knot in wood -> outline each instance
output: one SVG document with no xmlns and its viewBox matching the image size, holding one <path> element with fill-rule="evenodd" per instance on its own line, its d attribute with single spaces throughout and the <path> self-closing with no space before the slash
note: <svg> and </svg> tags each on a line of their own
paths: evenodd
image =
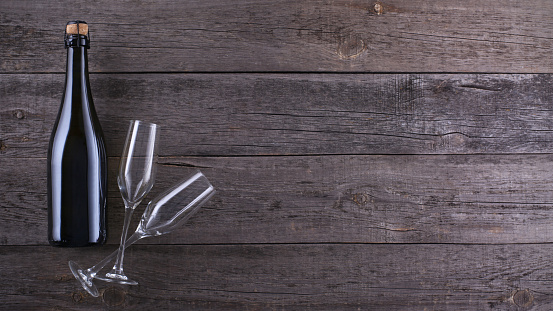
<svg viewBox="0 0 553 311">
<path fill-rule="evenodd" d="M 353 195 L 353 200 L 356 204 L 360 205 L 364 205 L 368 203 L 369 199 L 367 195 L 363 193 L 357 193 Z"/>
<path fill-rule="evenodd" d="M 381 15 L 383 12 L 383 6 L 380 2 L 376 2 L 374 5 L 374 11 L 377 15 Z"/>
<path fill-rule="evenodd" d="M 14 111 L 13 114 L 17 119 L 23 119 L 25 118 L 25 114 L 23 110 L 18 109 Z"/>
<path fill-rule="evenodd" d="M 513 297 L 513 301 L 518 307 L 522 307 L 524 308 L 529 307 L 532 305 L 534 297 L 533 296 L 531 292 L 527 289 L 523 290 L 519 290 L 514 293 Z"/>
<path fill-rule="evenodd" d="M 118 306 L 122 305 L 125 301 L 126 293 L 125 291 L 117 287 L 108 287 L 104 292 L 102 296 L 102 299 L 105 304 L 110 307 Z"/>
<path fill-rule="evenodd" d="M 83 296 L 81 292 L 74 292 L 72 295 L 72 299 L 74 303 L 79 303 L 83 298 Z"/>
<path fill-rule="evenodd" d="M 352 59 L 356 58 L 362 54 L 367 48 L 366 44 L 360 36 L 356 34 L 351 34 L 343 37 L 339 40 L 337 52 L 340 58 L 345 59 Z"/>
</svg>

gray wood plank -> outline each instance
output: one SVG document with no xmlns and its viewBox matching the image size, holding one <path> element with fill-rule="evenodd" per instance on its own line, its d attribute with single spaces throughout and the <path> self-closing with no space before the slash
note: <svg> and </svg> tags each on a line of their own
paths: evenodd
<svg viewBox="0 0 553 311">
<path fill-rule="evenodd" d="M 166 245 L 132 246 L 126 256 L 126 274 L 140 281 L 140 286 L 125 287 L 98 282 L 102 296 L 98 298 L 89 297 L 72 276 L 67 266 L 67 260 L 74 260 L 86 267 L 97 262 L 116 247 L 80 249 L 56 249 L 45 246 L 3 247 L 0 253 L 0 275 L 4 285 L 0 287 L 0 302 L 5 309 L 47 309 L 95 310 L 110 306 L 117 309 L 140 310 L 168 309 L 173 310 L 260 310 L 264 309 L 293 310 L 482 310 L 550 310 L 553 305 L 550 255 L 553 251 L 551 244 L 465 245 L 441 245 L 339 244 L 333 245 L 319 244 L 277 245 L 205 245 L 171 246 Z M 38 260 L 36 253 L 42 254 L 43 260 Z"/>
<path fill-rule="evenodd" d="M 88 1 L 31 1 L 9 0 L 0 2 L 0 72 L 59 72 L 64 70 L 63 29 L 67 20 L 76 16 L 90 22 L 93 41 L 90 69 L 95 72 L 110 72 L 223 71 L 228 72 L 271 71 L 450 72 L 484 72 L 553 73 L 553 62 L 551 58 L 553 25 L 550 21 L 553 14 L 553 4 L 547 0 L 518 1 L 500 0 L 489 1 L 421 0 L 353 1 L 292 1 L 288 0 L 270 1 L 144 1 L 138 2 Z"/>
<path fill-rule="evenodd" d="M 553 153 L 553 96 L 551 75 L 396 74 L 364 75 L 300 74 L 102 74 L 91 76 L 96 107 L 107 139 L 109 156 L 120 154 L 127 127 L 127 120 L 140 119 L 159 123 L 162 128 L 161 153 L 166 156 L 197 155 L 290 155 L 321 154 L 460 154 L 483 153 Z M 46 157 L 48 142 L 60 103 L 64 74 L 0 74 L 0 157 Z"/>
<path fill-rule="evenodd" d="M 553 206 L 552 155 L 437 155 L 433 156 L 342 156 L 284 157 L 180 157 L 162 158 L 156 184 L 144 204 L 196 167 L 200 168 L 213 183 L 218 192 L 212 200 L 182 228 L 164 237 L 145 239 L 143 243 L 157 244 L 254 243 L 538 243 L 553 242 L 551 213 Z M 46 164 L 44 159 L 11 159 L 8 165 L 0 165 L 0 245 L 46 245 L 47 216 L 46 207 Z M 109 194 L 109 244 L 118 244 L 124 209 L 116 184 L 117 158 L 110 161 Z M 136 226 L 144 205 L 137 210 L 132 227 Z"/>
</svg>

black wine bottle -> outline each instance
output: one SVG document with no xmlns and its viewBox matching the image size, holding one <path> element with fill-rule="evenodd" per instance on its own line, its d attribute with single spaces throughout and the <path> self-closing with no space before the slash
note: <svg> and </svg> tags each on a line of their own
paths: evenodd
<svg viewBox="0 0 553 311">
<path fill-rule="evenodd" d="M 103 133 L 94 107 L 90 89 L 87 53 L 90 45 L 88 26 L 84 21 L 73 21 L 66 24 L 65 45 L 67 52 L 67 66 L 64 93 L 58 115 L 51 135 L 48 152 L 48 240 L 51 245 L 56 246 L 78 247 L 104 244 L 106 240 L 106 223 L 105 219 L 107 198 L 107 161 Z"/>
</svg>

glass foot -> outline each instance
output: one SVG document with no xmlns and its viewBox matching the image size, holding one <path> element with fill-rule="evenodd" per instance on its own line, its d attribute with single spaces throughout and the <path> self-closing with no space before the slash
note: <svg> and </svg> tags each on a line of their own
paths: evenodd
<svg viewBox="0 0 553 311">
<path fill-rule="evenodd" d="M 90 294 L 94 297 L 98 297 L 99 293 L 97 288 L 92 281 L 93 277 L 89 276 L 77 263 L 73 261 L 69 261 L 69 266 L 72 272 L 75 277 L 81 284 L 84 289 Z"/>
<path fill-rule="evenodd" d="M 99 276 L 95 276 L 97 277 L 95 278 L 103 281 L 121 284 L 130 285 L 138 285 L 138 282 L 135 281 L 130 279 L 126 276 L 124 274 L 108 273 L 103 277 Z"/>
</svg>

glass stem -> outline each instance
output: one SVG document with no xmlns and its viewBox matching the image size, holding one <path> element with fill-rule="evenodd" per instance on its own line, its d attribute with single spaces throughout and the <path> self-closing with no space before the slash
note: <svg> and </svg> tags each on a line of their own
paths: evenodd
<svg viewBox="0 0 553 311">
<path fill-rule="evenodd" d="M 91 278 L 94 278 L 98 272 L 116 257 L 119 252 L 119 249 L 117 249 L 94 266 L 86 270 L 86 274 Z M 125 249 L 139 240 L 144 236 L 138 232 L 135 232 L 130 238 L 126 240 L 125 245 Z"/>
<path fill-rule="evenodd" d="M 139 203 L 139 202 L 132 205 L 128 205 L 125 201 L 125 214 L 123 230 L 121 237 L 120 247 L 119 248 L 116 262 L 112 270 L 111 274 L 123 275 L 123 263 L 125 246 L 127 233 L 130 223 L 134 209 Z"/>
</svg>

